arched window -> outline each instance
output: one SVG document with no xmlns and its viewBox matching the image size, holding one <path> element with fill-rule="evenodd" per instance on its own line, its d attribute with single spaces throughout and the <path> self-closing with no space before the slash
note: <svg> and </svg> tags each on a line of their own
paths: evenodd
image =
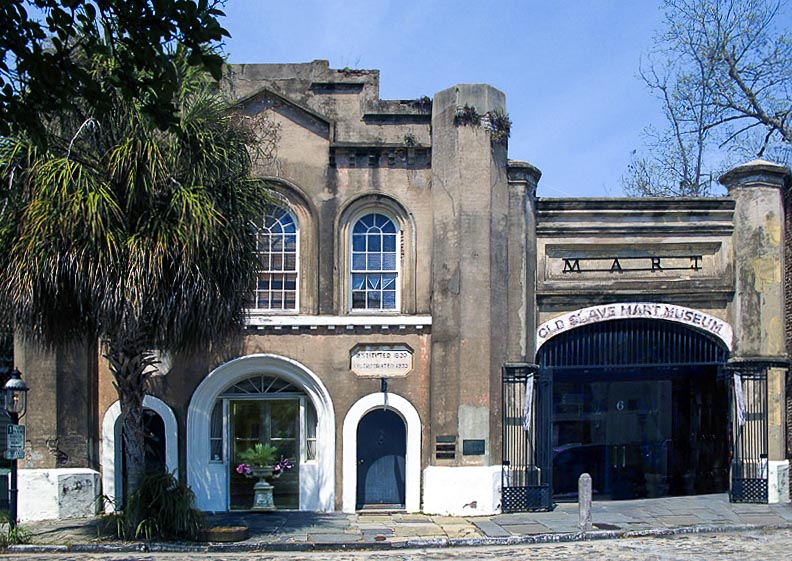
<svg viewBox="0 0 792 561">
<path fill-rule="evenodd" d="M 363 216 L 357 220 L 352 227 L 350 281 L 351 293 L 351 310 L 398 310 L 400 293 L 399 295 L 398 249 L 400 245 L 400 231 L 392 219 L 380 213 L 371 213 Z"/>
<path fill-rule="evenodd" d="M 255 290 L 252 308 L 259 310 L 269 310 L 296 311 L 298 306 L 299 244 L 299 229 L 297 221 L 291 213 L 283 208 L 274 205 L 264 217 L 258 233 L 258 245 L 257 249 L 261 265 Z"/>
</svg>

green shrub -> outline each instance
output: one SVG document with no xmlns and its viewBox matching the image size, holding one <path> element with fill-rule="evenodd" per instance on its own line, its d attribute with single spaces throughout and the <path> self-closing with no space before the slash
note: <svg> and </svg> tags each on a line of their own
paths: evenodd
<svg viewBox="0 0 792 561">
<path fill-rule="evenodd" d="M 11 545 L 26 544 L 30 542 L 32 535 L 18 524 L 13 530 L 8 523 L 8 513 L 0 513 L 0 527 L 3 529 L 0 532 L 0 547 L 6 547 Z"/>
<path fill-rule="evenodd" d="M 142 539 L 149 541 L 154 539 L 171 540 L 181 539 L 194 540 L 203 526 L 203 514 L 195 507 L 195 496 L 190 488 L 176 479 L 173 474 L 165 472 L 146 476 L 137 490 L 133 492 L 122 510 L 108 515 L 105 528 L 123 540 Z"/>
</svg>

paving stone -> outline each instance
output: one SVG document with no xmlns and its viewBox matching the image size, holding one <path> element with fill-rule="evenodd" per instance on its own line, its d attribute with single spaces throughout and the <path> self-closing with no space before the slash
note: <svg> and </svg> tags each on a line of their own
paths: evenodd
<svg viewBox="0 0 792 561">
<path fill-rule="evenodd" d="M 524 535 L 539 534 L 548 533 L 549 530 L 548 527 L 541 524 L 524 524 L 520 525 L 511 525 L 506 528 L 514 535 Z"/>
<path fill-rule="evenodd" d="M 699 518 L 694 516 L 676 515 L 671 516 L 659 516 L 655 518 L 662 524 L 669 527 L 676 526 L 684 526 L 699 525 L 704 522 Z"/>
<path fill-rule="evenodd" d="M 335 533 L 323 534 L 318 533 L 316 534 L 309 534 L 308 537 L 310 542 L 320 544 L 328 544 L 339 543 L 339 544 L 360 542 L 363 537 L 361 533 L 351 534 L 339 534 Z"/>
<path fill-rule="evenodd" d="M 492 537 L 506 537 L 512 535 L 511 533 L 496 523 L 490 520 L 482 520 L 473 522 L 485 536 Z"/>
</svg>

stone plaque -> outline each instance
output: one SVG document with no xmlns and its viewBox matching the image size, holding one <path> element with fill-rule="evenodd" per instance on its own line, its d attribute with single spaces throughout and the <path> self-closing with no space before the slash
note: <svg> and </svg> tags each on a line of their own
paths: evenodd
<svg viewBox="0 0 792 561">
<path fill-rule="evenodd" d="M 375 378 L 404 377 L 413 370 L 413 351 L 408 345 L 358 345 L 351 350 L 350 368 L 358 377 Z"/>
</svg>

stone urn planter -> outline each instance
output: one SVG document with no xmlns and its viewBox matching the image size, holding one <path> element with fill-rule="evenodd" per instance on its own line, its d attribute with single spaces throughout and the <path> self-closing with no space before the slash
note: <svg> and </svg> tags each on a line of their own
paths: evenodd
<svg viewBox="0 0 792 561">
<path fill-rule="evenodd" d="M 251 476 L 259 479 L 254 486 L 254 502 L 251 511 L 272 511 L 276 510 L 273 498 L 273 486 L 266 480 L 273 476 L 273 467 L 269 466 L 251 466 Z"/>
</svg>

